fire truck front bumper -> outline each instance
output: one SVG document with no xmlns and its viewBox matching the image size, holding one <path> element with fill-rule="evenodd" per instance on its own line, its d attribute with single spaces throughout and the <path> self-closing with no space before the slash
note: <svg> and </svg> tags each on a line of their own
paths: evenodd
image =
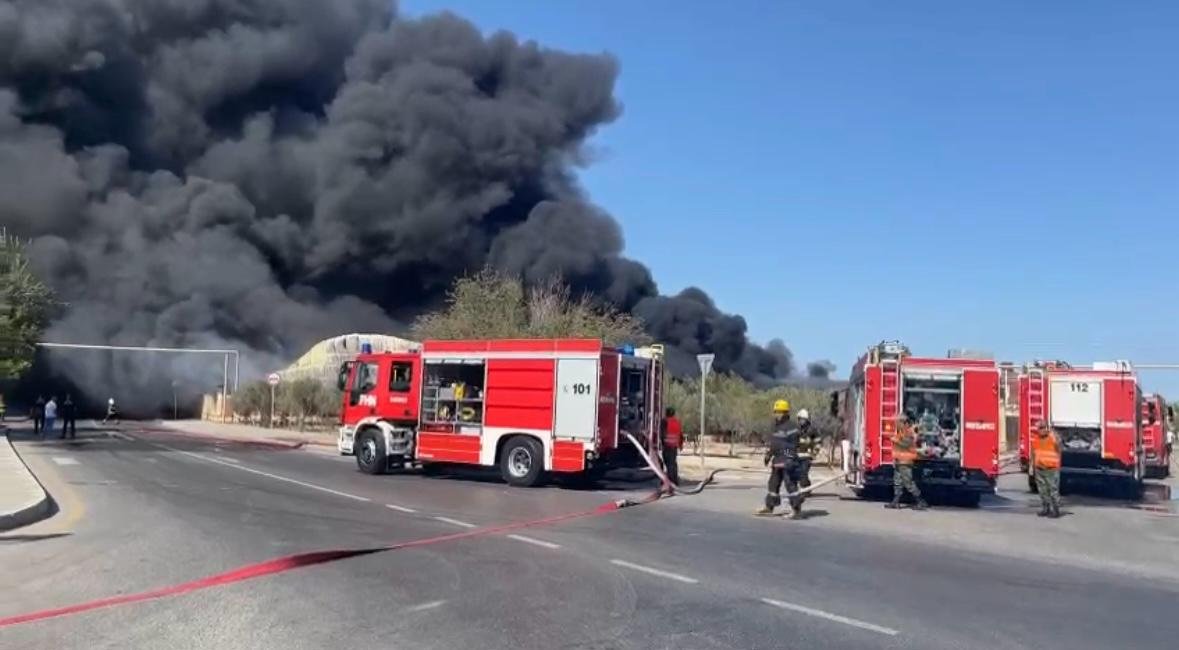
<svg viewBox="0 0 1179 650">
<path fill-rule="evenodd" d="M 354 454 L 354 438 L 355 432 L 352 427 L 345 426 L 341 426 L 338 430 L 337 448 L 341 455 L 350 455 Z"/>
</svg>

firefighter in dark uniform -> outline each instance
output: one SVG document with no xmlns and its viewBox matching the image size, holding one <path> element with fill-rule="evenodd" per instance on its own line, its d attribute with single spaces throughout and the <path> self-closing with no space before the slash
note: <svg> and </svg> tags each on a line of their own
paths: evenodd
<svg viewBox="0 0 1179 650">
<path fill-rule="evenodd" d="M 884 507 L 895 509 L 899 508 L 900 500 L 906 490 L 916 499 L 916 509 L 925 510 L 928 506 L 914 480 L 913 475 L 913 466 L 917 458 L 917 444 L 915 428 L 913 420 L 909 415 L 897 421 L 896 430 L 892 437 L 892 453 L 894 466 L 893 495 L 892 501 Z"/>
<path fill-rule="evenodd" d="M 798 456 L 799 430 L 791 426 L 789 408 L 789 403 L 785 400 L 778 400 L 773 404 L 774 420 L 774 431 L 770 438 L 769 445 L 763 462 L 771 468 L 764 506 L 755 511 L 756 515 L 770 515 L 777 506 L 781 505 L 780 491 L 784 483 L 788 493 L 792 494 L 798 491 L 800 465 Z M 790 496 L 791 519 L 802 519 L 801 507 L 803 500 L 803 496 Z"/>
<path fill-rule="evenodd" d="M 800 409 L 797 415 L 799 435 L 798 452 L 799 463 L 798 476 L 799 485 L 803 488 L 808 488 L 811 484 L 809 474 L 812 463 L 817 456 L 821 447 L 821 436 L 813 424 L 806 409 Z"/>
</svg>

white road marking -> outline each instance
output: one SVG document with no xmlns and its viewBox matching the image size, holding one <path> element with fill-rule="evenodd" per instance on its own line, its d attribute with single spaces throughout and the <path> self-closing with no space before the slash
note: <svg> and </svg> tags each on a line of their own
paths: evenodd
<svg viewBox="0 0 1179 650">
<path fill-rule="evenodd" d="M 127 441 L 134 441 L 135 439 L 129 435 L 125 434 L 115 431 L 107 431 L 106 435 Z M 97 423 L 95 426 L 97 427 Z"/>
<path fill-rule="evenodd" d="M 459 520 L 441 516 L 434 516 L 433 519 L 446 523 L 465 528 L 476 528 L 477 526 L 473 524 Z"/>
<path fill-rule="evenodd" d="M 218 464 L 276 480 L 294 484 L 358 501 L 367 502 L 372 501 L 368 498 L 350 494 L 322 486 L 254 469 L 243 465 L 230 463 L 222 459 L 210 457 L 195 453 L 172 448 L 164 445 L 159 445 L 163 448 L 178 453 L 205 461 Z"/>
<path fill-rule="evenodd" d="M 761 601 L 766 604 L 783 609 L 812 616 L 879 633 L 892 636 L 899 634 L 897 630 L 812 608 L 769 598 L 762 598 Z"/>
<path fill-rule="evenodd" d="M 232 457 L 228 456 L 222 456 L 217 460 L 226 461 L 237 465 L 241 465 L 241 461 Z"/>
<path fill-rule="evenodd" d="M 52 461 L 58 465 L 77 465 L 80 463 L 75 459 L 68 456 L 52 456 Z"/>
<path fill-rule="evenodd" d="M 642 565 L 633 563 L 618 559 L 613 559 L 609 561 L 615 565 L 635 570 L 649 574 L 670 579 L 689 584 L 695 584 L 700 582 L 696 579 L 674 573 L 665 571 Z"/>
<path fill-rule="evenodd" d="M 411 508 L 406 507 L 392 504 L 385 504 L 386 507 L 393 510 L 406 513 L 416 513 L 417 511 Z"/>
<path fill-rule="evenodd" d="M 521 535 L 514 534 L 510 534 L 506 537 L 519 541 L 539 546 L 550 549 L 559 549 L 560 547 L 558 544 Z"/>
<path fill-rule="evenodd" d="M 424 611 L 442 606 L 448 601 L 445 600 L 437 600 L 423 603 L 406 608 L 405 612 L 419 612 Z"/>
</svg>

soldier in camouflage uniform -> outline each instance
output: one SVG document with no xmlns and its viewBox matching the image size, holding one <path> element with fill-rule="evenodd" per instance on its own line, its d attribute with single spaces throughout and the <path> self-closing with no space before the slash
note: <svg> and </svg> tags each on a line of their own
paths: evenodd
<svg viewBox="0 0 1179 650">
<path fill-rule="evenodd" d="M 1036 434 L 1032 441 L 1032 451 L 1035 483 L 1043 506 L 1037 516 L 1055 518 L 1060 518 L 1060 494 L 1059 489 L 1061 458 L 1059 438 L 1044 421 L 1040 421 L 1036 428 Z"/>
<path fill-rule="evenodd" d="M 892 439 L 892 451 L 894 467 L 893 500 L 884 507 L 897 509 L 904 491 L 910 492 L 916 500 L 916 509 L 925 510 L 928 506 L 923 497 L 913 478 L 913 465 L 917 457 L 917 442 L 913 421 L 907 416 L 903 420 L 899 421 Z"/>
</svg>

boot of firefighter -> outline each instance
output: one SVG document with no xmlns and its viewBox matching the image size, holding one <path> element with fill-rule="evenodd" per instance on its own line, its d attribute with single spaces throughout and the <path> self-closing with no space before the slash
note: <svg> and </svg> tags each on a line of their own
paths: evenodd
<svg viewBox="0 0 1179 650">
<path fill-rule="evenodd" d="M 768 516 L 773 514 L 773 509 L 767 506 L 763 505 L 754 511 L 753 515 L 760 516 Z"/>
<path fill-rule="evenodd" d="M 803 515 L 801 507 L 798 505 L 791 505 L 789 518 L 792 520 L 803 520 Z"/>
</svg>

